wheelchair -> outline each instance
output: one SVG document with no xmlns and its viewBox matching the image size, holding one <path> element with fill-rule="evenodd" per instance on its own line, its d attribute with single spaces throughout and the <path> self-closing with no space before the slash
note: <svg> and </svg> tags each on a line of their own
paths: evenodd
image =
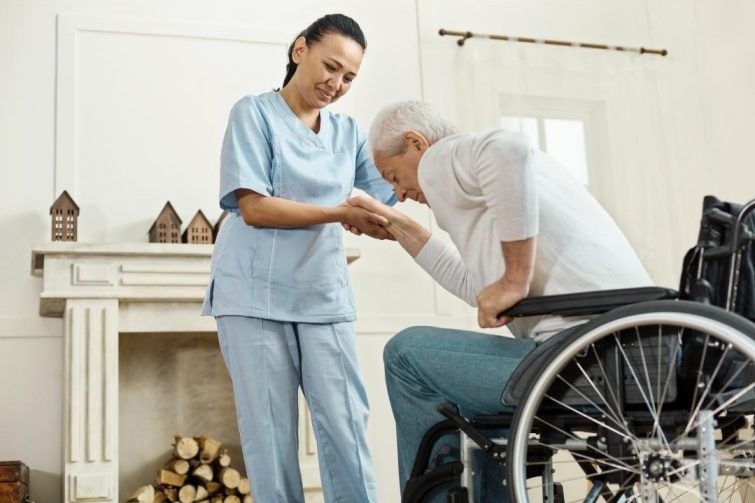
<svg viewBox="0 0 755 503">
<path fill-rule="evenodd" d="M 697 244 L 685 255 L 679 290 L 652 287 L 561 295 L 526 299 L 503 314 L 511 316 L 554 315 L 592 317 L 590 321 L 556 335 L 536 347 L 518 367 L 502 394 L 501 414 L 463 418 L 454 407 L 439 403 L 439 412 L 446 417 L 426 432 L 402 496 L 402 503 L 417 503 L 441 496 L 447 503 L 476 502 L 472 459 L 479 451 L 502 469 L 509 501 L 520 503 L 613 502 L 755 502 L 755 322 L 755 201 L 739 206 L 706 195 Z M 459 459 L 438 462 L 437 445 L 446 434 L 459 436 Z"/>
</svg>

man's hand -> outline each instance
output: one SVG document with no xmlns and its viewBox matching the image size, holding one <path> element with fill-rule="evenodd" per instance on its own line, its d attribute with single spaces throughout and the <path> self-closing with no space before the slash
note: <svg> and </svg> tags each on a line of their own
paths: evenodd
<svg viewBox="0 0 755 503">
<path fill-rule="evenodd" d="M 342 223 L 344 229 L 356 235 L 366 234 L 371 237 L 382 240 L 385 239 L 396 240 L 386 229 L 388 221 L 385 217 L 358 206 L 352 205 L 347 202 L 345 202 L 338 206 L 345 208 L 345 216 Z"/>
<path fill-rule="evenodd" d="M 536 237 L 531 237 L 524 240 L 501 242 L 501 246 L 505 265 L 505 273 L 501 278 L 488 286 L 477 296 L 478 316 L 478 322 L 481 328 L 495 328 L 503 326 L 513 320 L 509 317 L 497 318 L 499 313 L 513 306 L 528 295 L 534 271 L 534 261 L 536 249 Z"/>
<path fill-rule="evenodd" d="M 478 323 L 481 328 L 497 328 L 507 324 L 514 318 L 506 316 L 498 317 L 499 313 L 513 306 L 527 296 L 520 286 L 514 285 L 507 281 L 505 276 L 486 287 L 476 298 L 478 310 Z"/>
</svg>

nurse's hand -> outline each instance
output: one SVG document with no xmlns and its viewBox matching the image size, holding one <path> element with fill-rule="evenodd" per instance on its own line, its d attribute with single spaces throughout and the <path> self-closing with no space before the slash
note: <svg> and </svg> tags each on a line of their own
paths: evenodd
<svg viewBox="0 0 755 503">
<path fill-rule="evenodd" d="M 385 226 L 386 231 L 414 258 L 415 258 L 431 237 L 431 233 L 409 217 L 386 205 L 374 199 L 363 196 L 355 196 L 347 199 L 348 204 L 359 207 L 371 213 L 386 219 L 388 223 Z"/>
</svg>

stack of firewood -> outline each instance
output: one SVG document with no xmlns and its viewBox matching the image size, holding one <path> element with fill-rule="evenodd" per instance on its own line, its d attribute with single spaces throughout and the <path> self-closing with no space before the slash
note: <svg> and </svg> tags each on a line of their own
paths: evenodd
<svg viewBox="0 0 755 503">
<path fill-rule="evenodd" d="M 207 435 L 196 437 L 184 437 L 177 435 L 173 447 L 173 454 L 170 460 L 159 470 L 154 484 L 141 487 L 126 501 L 138 503 L 164 503 L 169 502 L 192 503 L 253 503 L 249 480 L 231 466 L 231 458 L 220 442 Z"/>
</svg>

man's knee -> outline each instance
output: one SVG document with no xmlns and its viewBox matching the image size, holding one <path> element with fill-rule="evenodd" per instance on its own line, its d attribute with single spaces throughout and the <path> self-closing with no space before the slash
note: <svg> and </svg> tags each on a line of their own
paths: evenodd
<svg viewBox="0 0 755 503">
<path fill-rule="evenodd" d="M 394 367 L 401 357 L 406 355 L 410 348 L 415 347 L 421 341 L 426 340 L 431 327 L 417 326 L 404 329 L 397 333 L 389 340 L 384 348 L 383 357 L 384 363 L 386 367 Z"/>
</svg>

